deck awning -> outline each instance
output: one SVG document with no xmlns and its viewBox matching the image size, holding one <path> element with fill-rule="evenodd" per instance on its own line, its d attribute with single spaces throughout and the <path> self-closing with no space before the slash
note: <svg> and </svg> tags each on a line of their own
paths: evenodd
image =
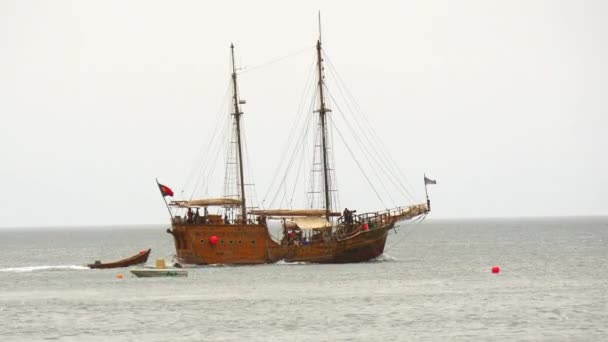
<svg viewBox="0 0 608 342">
<path fill-rule="evenodd" d="M 318 217 L 325 216 L 326 213 L 324 209 L 267 209 L 265 210 L 254 210 L 250 211 L 250 214 L 257 215 L 262 215 L 270 217 Z M 336 212 L 330 212 L 330 216 L 341 216 L 341 214 Z"/>
<path fill-rule="evenodd" d="M 208 198 L 206 199 L 197 199 L 186 201 L 187 200 L 179 201 L 174 201 L 170 202 L 170 206 L 185 208 L 194 207 L 217 206 L 240 206 L 242 202 L 238 199 L 230 198 Z"/>
<path fill-rule="evenodd" d="M 326 218 L 322 217 L 295 217 L 289 220 L 293 222 L 301 229 L 305 230 L 314 229 L 322 229 L 326 228 L 331 227 L 331 225 Z"/>
</svg>

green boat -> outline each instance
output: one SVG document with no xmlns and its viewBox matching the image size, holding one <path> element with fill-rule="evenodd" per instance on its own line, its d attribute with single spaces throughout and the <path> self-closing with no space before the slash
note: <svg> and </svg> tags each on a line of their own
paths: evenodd
<svg viewBox="0 0 608 342">
<path fill-rule="evenodd" d="M 167 268 L 161 269 L 157 268 L 153 268 L 135 268 L 130 270 L 131 273 L 138 277 L 187 277 L 188 273 L 186 270 L 175 268 Z"/>
</svg>

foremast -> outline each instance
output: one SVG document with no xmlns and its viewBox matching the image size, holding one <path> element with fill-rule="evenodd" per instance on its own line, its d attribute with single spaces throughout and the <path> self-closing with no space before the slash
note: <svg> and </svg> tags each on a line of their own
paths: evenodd
<svg viewBox="0 0 608 342">
<path fill-rule="evenodd" d="M 241 214 L 244 225 L 247 221 L 246 202 L 245 192 L 244 173 L 242 151 L 242 143 L 240 127 L 240 120 L 242 113 L 240 110 L 239 105 L 236 68 L 235 64 L 234 49 L 234 45 L 231 44 L 232 73 L 233 95 L 234 114 L 233 112 L 236 125 L 237 145 L 238 169 L 240 185 Z"/>
<path fill-rule="evenodd" d="M 317 42 L 317 55 L 318 77 L 318 85 L 320 101 L 320 107 L 318 111 L 321 125 L 322 151 L 324 186 L 325 208 L 325 217 L 329 220 L 331 211 L 330 190 L 329 170 L 328 166 L 327 145 L 327 130 L 326 115 L 330 110 L 326 108 L 324 96 L 323 70 L 322 61 L 323 63 L 321 48 L 321 36 Z"/>
</svg>

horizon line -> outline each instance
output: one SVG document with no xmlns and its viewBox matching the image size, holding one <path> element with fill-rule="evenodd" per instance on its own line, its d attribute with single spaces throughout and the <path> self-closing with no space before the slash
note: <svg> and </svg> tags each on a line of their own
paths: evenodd
<svg viewBox="0 0 608 342">
<path fill-rule="evenodd" d="M 526 216 L 496 216 L 474 217 L 442 217 L 436 218 L 432 217 L 428 217 L 424 220 L 441 221 L 455 221 L 478 220 L 501 220 L 534 219 L 554 219 L 593 218 L 600 218 L 604 217 L 608 218 L 608 214 L 586 214 L 584 215 L 548 215 Z M 34 225 L 8 226 L 0 226 L 0 230 L 11 229 L 36 229 L 45 228 L 43 229 L 72 228 L 104 228 L 127 227 L 131 228 L 135 227 L 152 226 L 170 225 L 170 221 L 166 223 L 122 223 L 94 224 L 85 224 L 81 225 L 77 224 L 60 225 L 58 224 L 46 226 Z"/>
</svg>

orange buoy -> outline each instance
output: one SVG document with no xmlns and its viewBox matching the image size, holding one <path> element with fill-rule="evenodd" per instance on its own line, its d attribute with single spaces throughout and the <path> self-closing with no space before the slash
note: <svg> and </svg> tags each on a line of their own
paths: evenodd
<svg viewBox="0 0 608 342">
<path fill-rule="evenodd" d="M 218 242 L 218 237 L 214 235 L 209 237 L 209 243 L 213 245 L 216 245 Z"/>
<path fill-rule="evenodd" d="M 500 267 L 498 266 L 493 266 L 491 269 L 492 273 L 494 274 L 498 274 L 500 271 Z"/>
<path fill-rule="evenodd" d="M 116 279 L 123 279 L 123 274 L 119 273 L 118 273 L 116 277 L 118 278 Z"/>
</svg>

